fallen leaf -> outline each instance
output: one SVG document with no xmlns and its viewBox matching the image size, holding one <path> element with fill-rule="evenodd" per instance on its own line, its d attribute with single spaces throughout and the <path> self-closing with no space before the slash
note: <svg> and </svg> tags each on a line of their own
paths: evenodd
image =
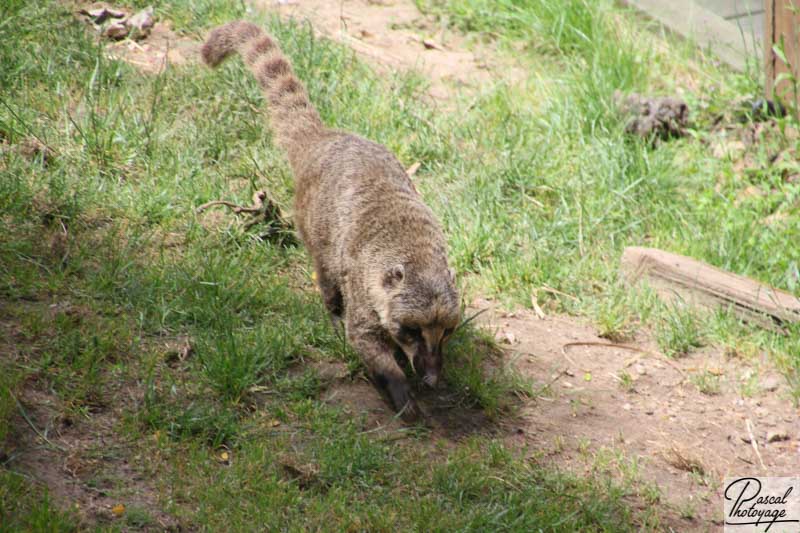
<svg viewBox="0 0 800 533">
<path fill-rule="evenodd" d="M 124 504 L 119 503 L 114 506 L 113 506 L 111 510 L 114 515 L 118 517 L 122 516 L 125 512 L 126 509 Z"/>
<path fill-rule="evenodd" d="M 418 170 L 420 168 L 421 164 L 420 162 L 415 162 L 406 170 L 406 174 L 410 177 L 414 176 L 414 175 Z"/>
<path fill-rule="evenodd" d="M 546 316 L 544 312 L 540 306 L 539 306 L 537 297 L 534 292 L 531 296 L 531 303 L 535 313 L 538 319 L 544 319 Z"/>
<path fill-rule="evenodd" d="M 274 419 L 269 422 L 269 426 L 272 427 L 276 427 L 280 425 L 280 421 L 276 419 Z"/>
</svg>

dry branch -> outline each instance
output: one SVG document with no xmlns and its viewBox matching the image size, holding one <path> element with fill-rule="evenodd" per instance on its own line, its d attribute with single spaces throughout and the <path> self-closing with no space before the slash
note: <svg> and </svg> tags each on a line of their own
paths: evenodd
<svg viewBox="0 0 800 533">
<path fill-rule="evenodd" d="M 199 214 L 212 207 L 223 206 L 230 208 L 236 214 L 248 214 L 252 218 L 245 224 L 245 231 L 259 224 L 267 224 L 268 232 L 260 236 L 262 239 L 275 241 L 283 245 L 294 245 L 298 243 L 293 231 L 293 226 L 284 216 L 276 203 L 270 199 L 265 191 L 261 190 L 255 192 L 252 198 L 253 204 L 249 206 L 242 206 L 226 200 L 216 200 L 208 202 L 199 206 L 195 211 Z"/>
</svg>

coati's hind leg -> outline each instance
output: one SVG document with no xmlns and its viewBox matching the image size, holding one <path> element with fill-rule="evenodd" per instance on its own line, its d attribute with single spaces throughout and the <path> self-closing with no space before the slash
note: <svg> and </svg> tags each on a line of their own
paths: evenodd
<svg viewBox="0 0 800 533">
<path fill-rule="evenodd" d="M 406 422 L 412 422 L 418 419 L 421 412 L 415 401 L 411 395 L 411 391 L 405 375 L 394 359 L 394 345 L 383 333 L 356 321 L 352 317 L 348 316 L 346 328 L 348 341 L 359 354 L 366 366 L 373 383 Z"/>
</svg>

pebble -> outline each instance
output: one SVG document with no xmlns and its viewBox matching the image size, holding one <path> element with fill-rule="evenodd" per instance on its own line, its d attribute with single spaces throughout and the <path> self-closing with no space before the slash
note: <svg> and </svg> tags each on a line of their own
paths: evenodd
<svg viewBox="0 0 800 533">
<path fill-rule="evenodd" d="M 780 385 L 780 381 L 778 377 L 774 376 L 769 376 L 761 381 L 760 386 L 763 391 L 770 392 L 774 391 L 778 389 Z"/>
<path fill-rule="evenodd" d="M 790 437 L 787 431 L 779 430 L 781 431 L 773 431 L 767 433 L 767 441 L 768 443 L 784 441 L 790 440 Z"/>
</svg>

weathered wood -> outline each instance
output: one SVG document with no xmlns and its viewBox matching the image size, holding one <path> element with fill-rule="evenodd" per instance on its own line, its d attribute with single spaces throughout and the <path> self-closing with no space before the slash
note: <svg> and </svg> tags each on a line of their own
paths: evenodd
<svg viewBox="0 0 800 533">
<path fill-rule="evenodd" d="M 765 0 L 765 23 L 764 46 L 766 76 L 765 95 L 769 100 L 777 96 L 796 106 L 797 102 L 797 97 L 789 80 L 778 80 L 779 75 L 791 73 L 797 78 L 800 74 L 800 3 L 796 0 Z M 773 50 L 773 45 L 783 43 L 783 51 L 788 64 L 781 59 Z"/>
<path fill-rule="evenodd" d="M 621 273 L 625 280 L 632 284 L 645 280 L 662 295 L 668 298 L 678 297 L 688 303 L 710 308 L 729 308 L 738 316 L 747 321 L 771 328 L 783 323 L 800 322 L 800 299 L 790 294 L 765 285 L 746 277 L 728 272 L 691 258 L 653 248 L 629 247 L 624 251 L 621 261 Z"/>
<path fill-rule="evenodd" d="M 745 15 L 762 13 L 765 9 L 764 0 L 696 0 L 696 3 L 708 10 L 726 19 L 738 18 Z"/>
<path fill-rule="evenodd" d="M 621 0 L 627 4 L 633 6 L 677 33 L 694 41 L 703 48 L 709 49 L 728 65 L 739 71 L 745 71 L 749 60 L 761 55 L 757 50 L 762 45 L 760 37 L 756 42 L 753 33 L 745 32 L 737 25 L 692 0 Z"/>
</svg>

